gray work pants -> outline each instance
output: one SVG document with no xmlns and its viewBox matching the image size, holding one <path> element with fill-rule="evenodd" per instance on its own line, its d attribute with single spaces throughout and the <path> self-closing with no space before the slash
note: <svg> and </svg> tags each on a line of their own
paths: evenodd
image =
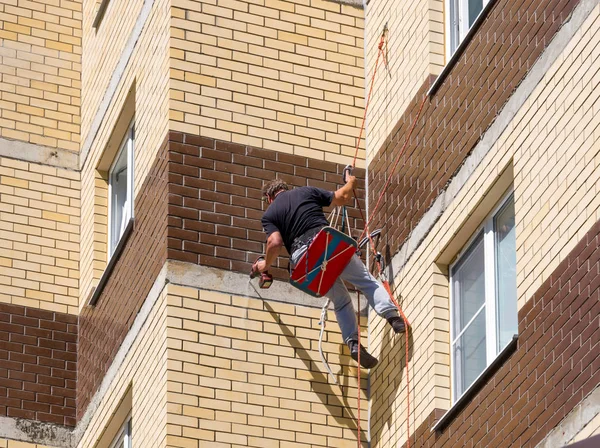
<svg viewBox="0 0 600 448">
<path fill-rule="evenodd" d="M 349 292 L 344 284 L 343 280 L 352 284 L 366 297 L 369 304 L 377 314 L 387 319 L 394 316 L 398 316 L 398 310 L 390 298 L 388 293 L 382 284 L 373 277 L 358 256 L 354 255 L 346 267 L 327 294 L 324 295 L 333 301 L 337 321 L 341 331 L 344 342 L 357 339 L 358 329 L 356 315 Z M 291 257 L 292 270 L 309 246 L 305 245 L 298 248 Z"/>
</svg>

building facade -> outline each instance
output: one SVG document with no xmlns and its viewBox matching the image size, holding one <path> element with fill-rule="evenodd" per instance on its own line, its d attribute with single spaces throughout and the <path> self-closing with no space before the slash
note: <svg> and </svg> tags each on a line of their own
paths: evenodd
<svg viewBox="0 0 600 448">
<path fill-rule="evenodd" d="M 2 0 L 0 7 L 0 447 L 253 447 L 439 446 L 561 446 L 600 434 L 599 319 L 600 254 L 599 151 L 596 132 L 599 0 L 510 2 L 505 0 L 398 1 L 266 0 L 143 0 L 54 1 Z M 370 230 L 382 228 L 376 247 L 386 261 L 385 274 L 411 326 L 407 343 L 360 301 L 363 341 L 381 362 L 371 371 L 359 370 L 342 341 L 332 309 L 321 346 L 337 383 L 332 380 L 319 355 L 322 301 L 311 298 L 287 285 L 287 257 L 278 258 L 273 288 L 259 291 L 247 276 L 253 262 L 264 250 L 262 184 L 278 176 L 294 186 L 339 187 L 344 166 L 356 162 L 359 204 L 371 214 Z M 356 206 L 349 211 L 349 223 L 358 237 L 365 222 Z M 366 139 L 358 141 L 366 105 Z"/>
<path fill-rule="evenodd" d="M 373 72 L 382 31 L 386 25 L 387 72 L 375 80 L 367 138 L 369 204 L 374 204 L 384 190 L 384 207 L 374 211 L 373 225 L 385 229 L 379 250 L 388 255 L 388 274 L 412 327 L 408 356 L 402 344 L 390 339 L 386 328 L 374 318 L 370 323 L 371 344 L 385 367 L 371 371 L 371 438 L 374 447 L 406 446 L 410 436 L 410 446 L 561 446 L 598 434 L 599 374 L 598 229 L 598 147 L 595 118 L 599 6 L 597 2 L 556 2 L 460 1 L 442 2 L 372 2 L 366 7 L 366 71 Z M 408 393 L 410 398 L 409 435 L 406 428 Z M 398 168 L 391 174 L 390 166 L 398 161 Z"/>
</svg>

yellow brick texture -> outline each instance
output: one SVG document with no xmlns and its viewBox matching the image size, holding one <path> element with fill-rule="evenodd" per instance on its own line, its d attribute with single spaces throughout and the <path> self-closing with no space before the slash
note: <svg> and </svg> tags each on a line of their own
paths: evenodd
<svg viewBox="0 0 600 448">
<path fill-rule="evenodd" d="M 80 129 L 82 9 L 82 1 L 75 1 L 59 2 L 8 0 L 0 3 L 0 137 L 20 140 L 36 144 L 75 151 L 79 150 Z"/>
<path fill-rule="evenodd" d="M 21 442 L 13 440 L 0 439 L 0 448 L 49 448 L 51 447 L 45 445 L 35 444 L 25 442 Z"/>
<path fill-rule="evenodd" d="M 488 198 L 501 173 L 512 164 L 516 223 L 517 281 L 518 308 L 522 307 L 582 238 L 600 218 L 600 136 L 597 130 L 600 123 L 600 114 L 596 106 L 599 93 L 592 88 L 600 63 L 595 55 L 600 47 L 600 8 L 597 7 L 552 66 L 449 206 L 432 228 L 395 279 L 396 295 L 401 294 L 401 304 L 412 325 L 410 380 L 411 386 L 411 430 L 416 429 L 435 408 L 446 409 L 450 407 L 449 305 L 448 266 L 437 264 L 442 250 L 457 238 L 461 229 L 467 227 L 477 229 L 481 222 L 472 222 L 475 204 L 481 203 L 491 211 L 494 205 Z M 375 447 L 394 447 L 406 441 L 406 374 L 403 344 L 392 340 L 380 319 L 371 316 L 370 321 L 370 335 L 375 355 L 380 356 L 380 364 L 371 376 L 371 386 L 373 391 L 371 427 Z M 397 396 L 392 406 L 382 397 Z M 392 427 L 388 422 L 403 422 Z"/>
<path fill-rule="evenodd" d="M 0 158 L 0 267 L 0 301 L 20 305 L 67 313 L 77 313 L 79 292 L 79 235 L 80 223 L 79 172 L 72 171 L 6 158 Z"/>
<path fill-rule="evenodd" d="M 134 158 L 134 196 L 138 193 L 168 132 L 169 108 L 169 14 L 166 0 L 155 0 L 126 66 L 118 79 L 114 94 L 95 134 L 90 136 L 92 122 L 131 33 L 143 2 L 113 2 L 96 30 L 90 26 L 95 12 L 93 2 L 86 3 L 84 11 L 84 32 L 87 37 L 84 41 L 84 73 L 90 73 L 89 78 L 85 77 L 82 89 L 84 104 L 82 111 L 82 141 L 91 138 L 91 146 L 81 173 L 81 214 L 82 218 L 81 235 L 81 290 L 79 306 L 83 305 L 91 290 L 98 282 L 107 264 L 107 197 L 106 172 L 98 169 L 117 123 L 134 119 L 135 125 Z M 131 90 L 134 99 L 132 109 L 124 112 L 125 104 Z"/>
<path fill-rule="evenodd" d="M 185 99 L 170 101 L 170 129 L 346 164 L 353 160 L 363 114 L 364 97 L 363 46 L 363 8 L 316 0 L 301 2 L 261 0 L 219 2 L 216 6 L 203 2 L 201 13 L 195 10 L 196 4 L 177 0 L 172 3 L 171 78 L 172 96 Z M 330 123 L 329 134 L 306 132 L 319 129 L 306 120 L 314 117 Z M 364 139 L 359 148 L 357 165 L 364 166 Z"/>
<path fill-rule="evenodd" d="M 369 124 L 367 156 L 370 160 L 379 149 L 418 90 L 430 74 L 439 74 L 445 65 L 443 16 L 444 0 L 385 0 L 380 2 L 370 2 L 366 11 L 368 27 L 365 31 L 366 83 L 370 84 L 378 53 L 378 45 L 385 25 L 387 24 L 388 32 L 384 49 L 389 59 L 387 69 L 380 58 L 379 70 L 375 78 L 372 103 L 369 107 L 367 118 Z"/>
<path fill-rule="evenodd" d="M 341 338 L 333 313 L 329 313 L 329 321 L 324 336 L 323 351 L 340 385 L 331 381 L 318 353 L 318 342 L 320 310 L 293 305 L 229 295 L 170 284 L 167 311 L 168 365 L 168 443 L 168 447 L 234 446 L 313 447 L 356 446 L 357 384 L 357 368 Z M 362 371 L 362 407 L 366 409 L 367 371 Z M 363 411 L 362 418 L 362 434 L 366 436 L 367 420 Z"/>
<path fill-rule="evenodd" d="M 166 327 L 166 292 L 163 290 L 158 298 L 112 382 L 101 400 L 77 446 L 83 448 L 108 445 L 97 445 L 104 432 L 124 396 L 130 387 L 132 394 L 132 435 L 135 446 L 146 447 L 165 447 L 167 432 L 166 374 L 167 354 Z M 112 436 L 108 436 L 109 443 Z"/>
</svg>

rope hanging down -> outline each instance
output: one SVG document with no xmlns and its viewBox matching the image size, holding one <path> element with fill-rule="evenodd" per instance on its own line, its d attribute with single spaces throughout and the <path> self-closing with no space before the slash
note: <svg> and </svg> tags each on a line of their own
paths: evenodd
<svg viewBox="0 0 600 448">
<path fill-rule="evenodd" d="M 425 95 L 420 105 L 418 112 L 406 137 L 403 145 L 389 173 L 385 184 L 382 190 L 370 217 L 366 220 L 355 190 L 353 190 L 354 196 L 360 212 L 361 217 L 365 225 L 363 231 L 358 239 L 360 242 L 366 233 L 375 258 L 381 280 L 392 301 L 397 308 L 405 324 L 405 350 L 407 389 L 407 447 L 410 448 L 410 387 L 409 364 L 409 322 L 393 295 L 389 283 L 383 276 L 382 267 L 369 230 L 369 225 L 379 207 L 401 158 L 407 147 L 413 132 L 420 117 L 428 96 Z M 357 140 L 354 158 L 351 166 L 355 166 L 361 139 L 365 128 L 367 114 L 374 87 L 375 76 L 376 76 L 381 56 L 382 56 L 387 67 L 387 64 L 383 48 L 385 43 L 387 47 L 387 23 L 384 27 L 378 47 L 378 52 L 369 90 L 359 136 Z M 358 388 L 358 401 L 357 423 L 358 446 L 360 448 L 361 444 L 361 418 L 360 414 L 361 410 L 361 389 L 360 385 L 361 377 L 360 358 L 361 348 L 360 305 L 360 293 L 358 293 L 358 307 L 359 311 L 358 324 Z"/>
</svg>

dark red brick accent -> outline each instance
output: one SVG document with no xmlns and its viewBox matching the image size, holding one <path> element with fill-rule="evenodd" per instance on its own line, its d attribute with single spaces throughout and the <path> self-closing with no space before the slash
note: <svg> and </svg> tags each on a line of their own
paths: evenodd
<svg viewBox="0 0 600 448">
<path fill-rule="evenodd" d="M 579 2 L 575 0 L 528 0 L 522 1 L 498 0 L 432 99 L 427 101 L 410 141 L 387 190 L 383 207 L 373 221 L 373 227 L 386 229 L 385 236 L 391 256 L 395 254 L 427 210 L 452 178 L 556 33 Z M 434 78 L 426 80 L 369 166 L 369 202 L 374 205 L 387 179 L 387 172 L 398 156 L 424 96 Z"/>
<path fill-rule="evenodd" d="M 445 411 L 436 409 L 416 431 L 411 441 L 411 447 L 456 447 L 460 446 L 485 447 L 513 446 L 518 447 L 534 447 L 560 423 L 569 412 L 600 384 L 600 220 L 594 226 L 525 305 L 519 310 L 519 337 L 517 350 L 483 387 L 475 397 L 442 433 L 431 432 L 432 427 Z M 373 384 L 376 397 L 378 385 Z M 375 410 L 375 418 L 381 413 Z"/>
<path fill-rule="evenodd" d="M 260 221 L 266 205 L 262 200 L 261 191 L 264 182 L 279 177 L 293 186 L 309 185 L 332 190 L 340 187 L 343 165 L 236 144 L 171 131 L 169 139 L 169 205 L 168 258 L 193 263 L 247 273 L 257 256 L 264 253 L 265 236 Z M 354 207 L 348 207 L 351 227 L 358 229 L 355 236 L 359 236 L 362 226 L 359 210 Z M 281 257 L 272 272 L 276 277 L 287 279 L 287 257 Z M 354 173 L 359 179 L 358 198 L 364 198 L 364 170 L 358 169 Z M 364 211 L 364 200 L 360 202 Z"/>
<path fill-rule="evenodd" d="M 4 416 L 24 418 L 74 427 L 76 412 L 75 404 L 77 369 L 77 344 L 78 322 L 77 316 L 8 304 L 0 304 L 0 415 Z"/>
<path fill-rule="evenodd" d="M 90 400 L 100 384 L 166 260 L 167 218 L 167 142 L 165 141 L 134 202 L 135 212 L 134 228 L 117 263 L 95 307 L 86 306 L 80 315 L 79 356 L 79 371 L 77 389 L 77 419 L 82 417 Z"/>
</svg>

